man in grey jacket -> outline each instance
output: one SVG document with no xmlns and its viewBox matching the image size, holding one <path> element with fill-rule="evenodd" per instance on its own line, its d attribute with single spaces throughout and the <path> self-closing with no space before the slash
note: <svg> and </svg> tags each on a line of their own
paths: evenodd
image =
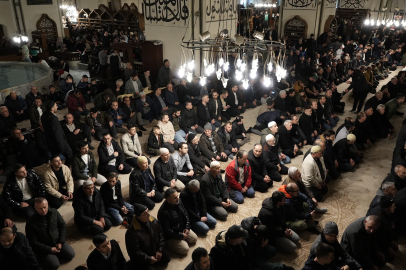
<svg viewBox="0 0 406 270">
<path fill-rule="evenodd" d="M 177 174 L 178 180 L 182 181 L 185 185 L 190 181 L 192 180 L 195 173 L 194 174 L 192 163 L 191 165 L 190 159 L 188 153 L 188 144 L 184 142 L 180 142 L 178 146 L 178 152 L 174 153 L 172 156 L 175 165 L 177 169 Z"/>
</svg>

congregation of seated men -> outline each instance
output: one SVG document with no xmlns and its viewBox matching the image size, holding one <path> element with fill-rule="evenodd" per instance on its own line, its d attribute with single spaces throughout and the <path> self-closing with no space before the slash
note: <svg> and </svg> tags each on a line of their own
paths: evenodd
<svg viewBox="0 0 406 270">
<path fill-rule="evenodd" d="M 317 205 L 333 192 L 327 187 L 342 174 L 361 168 L 365 150 L 390 138 L 395 129 L 390 119 L 404 114 L 398 110 L 405 99 L 406 72 L 402 71 L 377 92 L 378 81 L 387 77 L 388 60 L 369 65 L 375 59 L 359 46 L 357 50 L 343 52 L 326 50 L 325 40 L 321 41 L 319 54 L 313 35 L 304 45 L 294 44 L 287 60 L 289 72 L 286 78 L 267 87 L 252 79 L 246 90 L 242 82 L 230 79 L 225 89 L 213 79 L 203 87 L 196 76 L 190 83 L 183 79 L 175 87 L 169 61 L 165 60 L 155 83 L 149 80 L 149 70 L 140 73 L 124 70 L 128 80 L 119 79 L 102 92 L 85 76 L 76 84 L 70 74 L 62 79 L 60 92 L 50 85 L 48 95 L 41 95 L 34 86 L 24 99 L 12 91 L 0 109 L 0 132 L 2 137 L 7 137 L 17 160 L 7 178 L 0 199 L 0 265 L 6 269 L 58 269 L 60 264 L 73 259 L 76 253 L 66 240 L 66 223 L 57 210 L 72 201 L 75 227 L 82 233 L 92 237 L 95 248 L 87 258 L 87 269 L 150 269 L 171 262 L 169 251 L 183 256 L 220 221 L 227 221 L 229 213 L 237 213 L 245 201 L 255 197 L 257 192 L 265 193 L 278 182 L 277 190 L 264 200 L 258 215 L 249 217 L 219 233 L 211 250 L 198 247 L 192 253 L 192 261 L 185 269 L 232 269 L 289 270 L 293 267 L 268 261 L 278 252 L 293 253 L 298 248 L 302 230 L 318 235 L 303 269 L 377 269 L 394 259 L 398 250 L 397 240 L 404 231 L 406 203 L 406 123 L 400 127 L 390 172 L 378 190 L 365 216 L 354 221 L 342 232 L 341 243 L 337 239 L 340 233 L 336 223 L 329 220 L 322 229 L 316 217 L 329 211 Z M 130 260 L 126 261 L 117 240 L 109 239 L 105 233 L 114 226 L 125 226 L 125 246 Z M 354 96 L 353 117 L 346 117 L 343 124 L 335 129 L 346 104 L 340 100 L 352 90 Z M 255 125 L 245 129 L 243 112 L 260 106 Z M 120 175 L 129 175 L 129 202 L 124 200 Z M 239 148 L 250 141 L 250 133 L 260 134 L 261 140 L 248 151 Z M 17 123 L 28 118 L 36 136 L 17 127 Z M 14 215 L 26 220 L 25 233 L 19 232 L 13 222 Z M 294 157 L 303 156 L 301 169 L 288 165 Z M 338 94 L 336 84 L 349 83 L 348 88 Z M 55 114 L 66 106 L 68 111 L 61 120 Z M 147 145 L 142 147 L 138 137 L 148 135 Z M 159 209 L 156 218 L 149 213 L 156 205 Z M 94 99 L 94 106 L 88 111 L 86 103 Z M 156 88 L 152 94 L 146 94 L 145 87 Z M 102 50 L 98 57 L 104 61 L 106 51 Z M 154 122 L 149 134 L 144 126 Z M 98 162 L 93 152 L 97 140 Z M 365 102 L 368 92 L 377 93 Z M 302 151 L 305 144 L 310 146 L 307 152 Z M 152 156 L 159 156 L 155 162 L 151 162 Z M 354 57 L 350 64 L 346 56 Z"/>
</svg>

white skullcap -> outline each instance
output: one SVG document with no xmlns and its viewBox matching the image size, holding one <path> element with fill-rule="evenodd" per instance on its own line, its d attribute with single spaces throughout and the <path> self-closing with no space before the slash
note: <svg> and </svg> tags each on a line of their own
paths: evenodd
<svg viewBox="0 0 406 270">
<path fill-rule="evenodd" d="M 222 166 L 220 164 L 220 162 L 216 161 L 212 161 L 210 164 L 210 168 Z"/>
<path fill-rule="evenodd" d="M 92 180 L 87 180 L 83 182 L 83 187 L 87 186 L 94 185 L 94 184 Z"/>
<path fill-rule="evenodd" d="M 166 148 L 161 148 L 159 149 L 160 153 L 160 154 L 164 154 L 169 152 L 170 151 Z"/>
<path fill-rule="evenodd" d="M 270 128 L 276 124 L 276 122 L 274 121 L 272 121 L 268 123 L 268 128 Z"/>
<path fill-rule="evenodd" d="M 268 134 L 265 139 L 266 139 L 266 143 L 267 142 L 273 138 L 275 137 L 271 134 Z"/>
</svg>

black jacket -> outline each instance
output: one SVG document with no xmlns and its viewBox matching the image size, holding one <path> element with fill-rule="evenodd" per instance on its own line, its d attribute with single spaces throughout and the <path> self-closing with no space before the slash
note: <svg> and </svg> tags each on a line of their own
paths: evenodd
<svg viewBox="0 0 406 270">
<path fill-rule="evenodd" d="M 153 166 L 153 170 L 156 182 L 157 189 L 162 192 L 164 187 L 170 187 L 171 185 L 171 180 L 173 179 L 177 179 L 177 169 L 174 163 L 172 156 L 170 156 L 168 162 L 167 162 L 169 167 L 170 173 L 173 177 L 171 179 L 167 179 L 167 171 L 165 171 L 164 167 L 164 163 L 160 157 L 156 160 Z M 190 157 L 190 152 L 189 155 Z"/>
<path fill-rule="evenodd" d="M 210 99 L 208 104 L 209 106 L 210 115 L 212 119 L 214 119 L 218 120 L 219 117 L 221 117 L 221 113 L 223 109 L 222 106 L 222 104 L 219 97 L 216 99 L 218 100 Z M 218 107 L 216 114 L 216 102 Z"/>
<path fill-rule="evenodd" d="M 348 86 L 348 90 L 354 89 L 353 91 L 354 95 L 358 97 L 360 99 L 365 99 L 368 93 L 369 89 L 365 76 L 363 75 L 361 71 L 357 70 L 352 74 L 352 81 L 349 87 Z"/>
<path fill-rule="evenodd" d="M 279 127 L 278 134 L 279 132 L 279 145 L 283 151 L 289 150 L 293 152 L 295 143 L 294 144 L 293 138 L 291 135 L 291 131 L 288 131 L 284 124 Z"/>
<path fill-rule="evenodd" d="M 5 118 L 1 115 L 0 116 L 0 134 L 2 137 L 6 137 L 12 134 L 11 133 L 11 132 L 14 127 L 17 127 L 16 123 L 12 114 L 9 114 L 9 117 Z"/>
<path fill-rule="evenodd" d="M 34 129 L 40 127 L 40 120 L 41 122 L 39 111 L 38 112 L 38 107 L 34 104 L 32 104 L 29 108 L 29 114 L 31 126 L 31 129 Z M 46 107 L 43 103 L 40 107 L 43 113 L 44 112 L 46 111 Z"/>
<path fill-rule="evenodd" d="M 383 181 L 381 185 L 386 182 L 394 182 L 395 184 L 395 186 L 398 191 L 406 187 L 406 179 L 402 179 L 392 170 Z"/>
<path fill-rule="evenodd" d="M 49 111 L 47 111 L 41 116 L 41 120 L 49 149 L 53 153 L 61 153 L 70 151 L 69 143 L 67 143 L 65 134 L 59 121 L 56 115 Z"/>
<path fill-rule="evenodd" d="M 55 209 L 49 208 L 46 216 L 42 216 L 35 212 L 29 219 L 26 224 L 25 228 L 26 234 L 31 246 L 36 254 L 37 252 L 43 256 L 51 253 L 52 248 L 56 246 L 56 244 L 61 243 L 65 243 L 66 239 L 66 224 L 63 218 L 59 212 Z"/>
<path fill-rule="evenodd" d="M 262 182 L 264 181 L 264 177 L 268 174 L 266 168 L 267 167 L 263 165 L 263 157 L 261 154 L 259 157 L 255 157 L 255 156 L 252 149 L 248 153 L 248 157 L 249 165 L 251 166 L 252 184 L 250 184 L 254 187 L 256 186 L 256 182 Z"/>
<path fill-rule="evenodd" d="M 4 185 L 2 193 L 3 198 L 10 207 L 19 208 L 21 207 L 21 203 L 23 198 L 23 194 L 19 186 L 18 186 L 15 174 L 11 172 L 7 177 L 7 180 Z M 31 190 L 33 198 L 44 197 L 46 196 L 46 190 L 44 185 L 38 175 L 32 170 L 27 170 L 27 175 L 26 179 L 29 186 Z"/>
<path fill-rule="evenodd" d="M 194 264 L 193 260 L 192 262 L 190 262 L 186 268 L 183 270 L 194 270 L 196 269 L 194 265 Z M 209 270 L 215 270 L 214 263 L 212 257 L 209 257 L 210 261 L 210 266 Z"/>
<path fill-rule="evenodd" d="M 163 232 L 160 224 L 155 217 L 150 216 L 149 221 L 150 229 L 149 231 L 145 225 L 141 225 L 137 218 L 134 218 L 132 223 L 126 232 L 125 237 L 125 242 L 127 251 L 130 259 L 141 264 L 149 264 L 152 255 L 155 257 L 157 251 L 163 252 L 165 244 Z"/>
<path fill-rule="evenodd" d="M 116 157 L 113 155 L 115 154 L 109 155 L 106 145 L 103 141 L 99 144 L 98 149 L 99 161 L 98 172 L 103 175 L 107 173 L 106 168 L 110 160 L 116 159 L 116 165 L 123 164 L 125 161 L 124 153 L 119 145 L 115 140 L 111 140 L 111 143 L 113 147 L 115 152 L 117 151 L 119 155 Z"/>
<path fill-rule="evenodd" d="M 152 99 L 155 103 L 156 107 L 159 112 L 161 112 L 163 108 L 161 104 L 161 103 L 156 95 L 154 95 L 153 94 Z M 166 104 L 166 100 L 162 94 L 160 95 L 162 96 L 160 96 L 164 102 L 166 106 L 167 108 L 168 106 L 168 104 Z"/>
<path fill-rule="evenodd" d="M 207 123 L 211 123 L 212 118 L 210 112 L 210 108 L 209 104 L 203 105 L 204 104 L 200 102 L 197 107 L 197 113 L 198 125 L 202 127 L 204 127 Z M 205 112 L 208 112 L 209 115 L 207 117 L 207 113 Z M 207 107 L 207 111 L 206 110 Z"/>
<path fill-rule="evenodd" d="M 148 138 L 148 148 L 151 149 L 157 149 L 157 150 L 161 148 L 163 143 L 163 134 L 161 133 L 158 135 L 160 139 L 159 142 L 153 130 L 151 130 L 151 131 Z"/>
<path fill-rule="evenodd" d="M 204 156 L 203 152 L 200 149 L 200 148 L 199 144 L 195 145 L 191 144 L 193 143 L 188 143 L 188 152 L 189 158 L 192 164 L 193 165 L 197 164 L 196 165 L 202 168 L 203 168 L 208 164 L 206 164 L 200 159 L 199 158 L 200 156 Z"/>
<path fill-rule="evenodd" d="M 164 235 L 165 240 L 175 239 L 182 240 L 183 238 L 183 230 L 190 230 L 190 224 L 189 217 L 187 211 L 184 206 L 181 199 L 179 199 L 179 203 L 176 205 L 171 205 L 165 200 L 161 206 L 158 212 L 158 219 L 162 227 Z"/>
<path fill-rule="evenodd" d="M 27 104 L 28 108 L 31 107 L 32 103 L 33 104 L 35 100 L 36 95 L 35 97 L 30 91 L 26 96 L 25 100 Z M 37 92 L 37 96 L 41 97 L 43 101 L 44 101 L 43 98 L 43 96 L 41 96 L 41 93 Z"/>
<path fill-rule="evenodd" d="M 87 266 L 89 270 L 127 270 L 127 263 L 124 257 L 120 247 L 116 240 L 112 239 L 110 240 L 111 246 L 111 255 L 107 260 L 96 248 L 92 251 L 87 259 Z"/>
<path fill-rule="evenodd" d="M 88 164 L 88 171 L 89 169 L 88 175 L 84 175 L 84 169 L 86 168 L 86 164 L 83 160 L 79 151 L 77 151 L 73 157 L 71 166 L 72 166 L 71 172 L 74 180 L 83 180 L 88 179 L 89 175 L 91 177 L 96 177 L 97 179 L 97 174 L 98 168 L 92 151 L 88 151 L 89 159 L 87 166 Z"/>
<path fill-rule="evenodd" d="M 181 121 L 179 124 L 182 130 L 186 131 L 185 132 L 190 128 L 195 125 L 198 124 L 198 119 L 195 110 L 192 108 L 191 110 L 187 110 L 185 107 L 181 112 Z"/>
<path fill-rule="evenodd" d="M 145 190 L 146 186 L 145 181 L 149 181 L 150 186 L 151 190 L 157 191 L 156 182 L 150 169 L 151 168 L 147 168 L 147 170 L 150 174 L 153 180 L 149 179 L 144 179 L 141 169 L 137 167 L 131 173 L 129 178 L 130 184 L 129 193 L 130 191 L 130 199 L 131 203 L 134 203 L 136 197 L 140 199 L 144 199 L 147 195 L 148 192 Z"/>
<path fill-rule="evenodd" d="M 2 270 L 35 270 L 39 269 L 39 264 L 34 253 L 33 252 L 28 241 L 28 240 L 24 234 L 16 231 L 16 236 L 13 243 L 10 248 L 6 249 L 0 245 L 0 263 Z M 18 261 L 11 262 L 5 257 L 9 252 L 14 254 L 18 257 Z"/>
<path fill-rule="evenodd" d="M 67 124 L 65 120 L 64 120 L 60 122 L 63 130 L 65 134 L 66 139 L 71 149 L 77 149 L 77 145 L 76 145 L 78 142 L 83 140 L 87 138 L 83 135 L 84 130 L 86 127 L 85 123 L 78 121 L 74 120 L 73 123 L 75 125 L 75 129 L 74 131 L 78 129 L 81 131 L 76 135 L 68 129 Z"/>
<path fill-rule="evenodd" d="M 4 220 L 6 219 L 10 219 L 11 215 L 11 213 L 10 209 L 1 195 L 0 196 L 0 229 L 4 228 Z"/>
<path fill-rule="evenodd" d="M 335 143 L 333 148 L 336 153 L 338 162 L 341 163 L 350 163 L 350 151 L 351 145 L 349 144 L 348 143 L 346 138 L 344 138 Z"/>
<path fill-rule="evenodd" d="M 226 202 L 226 200 L 230 198 L 229 195 L 225 182 L 221 179 L 221 177 L 214 178 L 210 172 L 208 172 L 202 177 L 201 182 L 201 192 L 202 192 L 208 206 L 222 206 L 222 202 Z M 220 198 L 215 197 L 215 186 L 213 185 L 217 185 L 220 192 Z"/>
<path fill-rule="evenodd" d="M 288 110 L 286 102 L 286 98 L 284 99 L 280 97 L 282 96 L 278 95 L 274 100 L 274 108 L 280 110 L 282 114 L 283 113 L 288 111 Z"/>
<path fill-rule="evenodd" d="M 206 217 L 207 215 L 207 211 L 206 202 L 202 193 L 200 189 L 195 195 L 197 200 L 194 199 L 193 195 L 189 190 L 187 186 L 180 194 L 180 197 L 187 211 L 189 218 L 191 222 L 196 222 L 201 221 L 201 217 Z M 198 212 L 195 211 L 197 210 Z"/>
<path fill-rule="evenodd" d="M 236 136 L 241 135 L 243 134 L 241 133 L 246 133 L 246 128 L 245 130 L 244 124 L 241 124 L 239 125 L 237 120 L 234 120 L 232 123 L 232 132 L 234 132 Z"/>
<path fill-rule="evenodd" d="M 84 193 L 83 188 L 78 188 L 75 192 L 72 206 L 73 206 L 75 212 L 74 217 L 74 222 L 78 228 L 92 226 L 94 219 L 98 220 L 102 217 L 109 217 L 105 211 L 105 207 L 99 190 L 95 188 L 93 195 L 93 202 L 90 202 L 87 195 Z"/>
<path fill-rule="evenodd" d="M 229 132 L 230 138 L 227 144 L 226 142 L 227 138 L 226 137 L 225 126 L 221 126 L 217 133 L 222 142 L 223 145 L 225 150 L 231 150 L 231 148 L 238 148 L 239 145 L 238 144 L 236 140 L 236 135 L 234 131 L 235 130 L 231 130 L 230 134 Z"/>
<path fill-rule="evenodd" d="M 122 194 L 121 186 L 121 182 L 122 181 L 118 180 L 114 188 L 115 190 L 115 194 L 117 197 L 116 201 L 113 198 L 113 191 L 108 182 L 103 183 L 100 188 L 100 193 L 104 203 L 106 209 L 107 208 L 113 208 L 120 211 L 121 209 L 124 205 L 124 200 Z"/>
<path fill-rule="evenodd" d="M 262 154 L 263 160 L 263 166 L 265 166 L 268 171 L 270 170 L 274 170 L 278 171 L 278 169 L 277 165 L 280 164 L 279 156 L 278 153 L 277 148 L 276 146 L 272 147 L 271 147 L 265 142 L 263 145 L 263 150 Z"/>
<path fill-rule="evenodd" d="M 229 91 L 229 93 L 227 99 L 227 105 L 230 105 L 232 109 L 233 108 L 238 108 L 238 106 L 243 106 L 244 101 L 242 96 L 241 91 L 238 90 L 236 93 L 237 97 L 238 105 L 235 104 L 235 97 L 233 91 Z"/>
</svg>

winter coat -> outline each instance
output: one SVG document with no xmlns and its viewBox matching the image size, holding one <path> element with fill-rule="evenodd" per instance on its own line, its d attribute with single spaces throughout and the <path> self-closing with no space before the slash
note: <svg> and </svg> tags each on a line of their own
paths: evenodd
<svg viewBox="0 0 406 270">
<path fill-rule="evenodd" d="M 31 125 L 31 129 L 34 129 L 40 127 L 41 124 L 40 123 L 41 121 L 39 112 L 37 108 L 38 108 L 35 104 L 31 106 L 30 105 L 29 112 L 29 116 Z M 46 107 L 43 103 L 40 107 L 43 113 L 46 111 Z"/>
<path fill-rule="evenodd" d="M 157 185 L 158 190 L 162 192 L 164 187 L 169 187 L 171 186 L 171 182 L 169 182 L 173 179 L 177 179 L 177 169 L 173 160 L 172 156 L 170 156 L 168 162 L 168 168 L 171 173 L 172 177 L 172 179 L 167 179 L 166 171 L 165 171 L 164 167 L 164 163 L 160 157 L 156 160 L 153 166 L 153 169 L 156 182 L 156 187 Z"/>
<path fill-rule="evenodd" d="M 286 219 L 290 221 L 304 220 L 308 220 L 312 218 L 310 212 L 314 210 L 313 205 L 308 197 L 302 193 L 298 193 L 297 197 L 292 197 L 286 190 L 287 185 L 283 185 L 279 187 L 278 191 L 284 192 L 286 197 L 284 206 L 283 206 L 286 212 Z M 304 212 L 303 207 L 303 203 L 307 203 L 308 205 L 309 211 Z"/>
<path fill-rule="evenodd" d="M 194 194 L 190 192 L 189 188 L 186 187 L 186 188 L 181 191 L 180 196 L 181 199 L 187 211 L 190 221 L 191 222 L 197 222 L 201 221 L 201 217 L 206 217 L 207 215 L 207 209 L 206 202 L 203 195 L 202 191 L 199 189 L 197 193 Z M 195 208 L 197 211 L 199 212 L 195 212 Z M 196 199 L 194 197 L 195 195 Z"/>
<path fill-rule="evenodd" d="M 190 223 L 188 214 L 185 208 L 181 199 L 179 199 L 179 203 L 175 205 L 170 204 L 165 200 L 162 204 L 158 212 L 158 219 L 161 225 L 164 235 L 165 241 L 173 239 L 183 240 L 183 230 L 190 230 Z"/>
<path fill-rule="evenodd" d="M 279 94 L 274 100 L 274 108 L 281 111 L 281 113 L 284 113 L 288 111 L 288 108 L 286 102 L 286 98 L 282 98 Z"/>
<path fill-rule="evenodd" d="M 369 91 L 369 87 L 364 75 L 363 75 L 361 71 L 357 70 L 351 75 L 352 79 L 350 86 L 349 85 L 348 90 L 354 89 L 353 91 L 355 96 L 357 96 L 360 100 L 365 99 Z"/>
<path fill-rule="evenodd" d="M 209 104 L 204 105 L 202 104 L 204 103 L 200 102 L 197 107 L 197 113 L 198 125 L 202 127 L 204 127 L 207 123 L 211 123 L 212 118 L 213 119 L 210 114 L 210 110 Z M 208 112 L 209 114 L 209 116 L 208 117 L 206 112 Z"/>
<path fill-rule="evenodd" d="M 230 150 L 230 152 L 232 148 L 238 148 L 239 146 L 236 140 L 236 135 L 234 131 L 232 129 L 231 132 L 229 134 L 229 139 L 227 144 L 227 139 L 226 135 L 225 126 L 221 126 L 217 133 L 222 142 L 223 145 L 225 150 Z"/>
<path fill-rule="evenodd" d="M 123 164 L 125 161 L 124 153 L 123 152 L 119 145 L 115 140 L 111 140 L 111 145 L 113 146 L 114 152 L 119 152 L 118 153 L 118 157 L 114 156 L 114 153 L 111 155 L 109 155 L 107 147 L 103 141 L 99 144 L 97 151 L 99 156 L 99 161 L 98 172 L 103 175 L 107 174 L 107 166 L 109 161 L 115 159 L 116 161 L 116 165 Z"/>
<path fill-rule="evenodd" d="M 101 127 L 105 127 L 109 126 L 109 122 L 111 122 L 113 121 L 112 117 L 105 112 L 99 112 L 96 117 L 97 121 L 103 126 Z M 95 119 L 89 114 L 85 119 L 85 123 L 91 128 L 89 129 L 95 129 Z"/>
<path fill-rule="evenodd" d="M 87 259 L 87 266 L 89 270 L 127 270 L 127 263 L 124 257 L 119 245 L 116 240 L 112 239 L 110 240 L 111 246 L 111 252 L 109 257 L 107 260 L 96 248 L 91 252 Z"/>
<path fill-rule="evenodd" d="M 293 153 L 295 143 L 294 142 L 293 138 L 291 135 L 291 131 L 288 131 L 285 125 L 281 125 L 279 128 L 278 132 L 279 136 L 279 146 L 281 147 L 282 151 L 292 151 Z"/>
<path fill-rule="evenodd" d="M 88 166 L 88 171 L 89 169 L 88 175 L 85 175 L 84 172 L 86 165 L 84 161 L 82 160 L 81 155 L 79 151 L 77 151 L 77 152 L 73 157 L 71 167 L 72 165 L 72 176 L 74 180 L 85 180 L 89 178 L 90 177 L 95 177 L 97 178 L 98 167 L 95 160 L 93 153 L 90 150 L 88 153 L 89 157 Z"/>
<path fill-rule="evenodd" d="M 151 131 L 148 138 L 148 150 L 152 150 L 154 149 L 159 150 L 162 146 L 163 142 L 164 144 L 163 134 L 161 133 L 157 136 L 159 136 L 159 142 L 157 138 L 157 137 L 152 129 Z"/>
<path fill-rule="evenodd" d="M 11 207 L 17 208 L 21 208 L 21 203 L 23 199 L 23 193 L 17 183 L 16 177 L 14 173 L 10 173 L 7 177 L 7 181 L 5 183 L 3 187 L 2 195 L 7 204 Z M 27 170 L 27 174 L 26 181 L 29 186 L 32 193 L 32 198 L 36 198 L 41 197 L 46 198 L 46 192 L 45 187 L 37 174 L 32 170 Z"/>
<path fill-rule="evenodd" d="M 261 154 L 259 157 L 255 157 L 255 156 L 252 149 L 248 153 L 248 161 L 251 168 L 252 186 L 254 187 L 256 186 L 256 182 L 262 182 L 264 181 L 264 177 L 268 174 L 266 168 L 267 167 L 262 165 L 264 165 L 263 161 L 263 157 Z"/>
<path fill-rule="evenodd" d="M 11 113 L 15 113 L 13 112 L 17 111 L 17 108 L 14 108 L 13 101 L 12 103 L 11 98 L 9 94 L 5 99 L 5 104 L 7 108 L 8 108 Z M 17 99 L 20 107 L 20 110 L 27 110 L 28 108 L 28 106 L 26 102 L 21 96 L 17 95 Z"/>
<path fill-rule="evenodd" d="M 310 188 L 311 187 L 317 187 L 318 185 L 322 185 L 323 183 L 326 179 L 327 175 L 327 171 L 324 162 L 324 158 L 320 156 L 320 162 L 321 162 L 324 173 L 324 180 L 321 176 L 321 173 L 317 164 L 315 160 L 310 153 L 304 160 L 302 166 L 302 180 L 306 187 Z"/>
<path fill-rule="evenodd" d="M 343 138 L 335 143 L 333 148 L 336 153 L 338 162 L 341 163 L 350 163 L 350 151 L 351 145 L 349 144 L 348 143 L 346 138 Z"/>
<path fill-rule="evenodd" d="M 147 170 L 150 174 L 152 178 L 153 179 L 144 179 L 142 172 L 140 168 L 135 168 L 131 173 L 129 178 L 130 184 L 129 190 L 130 192 L 130 200 L 132 203 L 135 202 L 135 197 L 139 198 L 140 199 L 144 199 L 147 195 L 148 192 L 145 190 L 146 186 L 145 181 L 150 181 L 150 189 L 155 191 L 157 190 L 155 178 L 154 178 L 150 168 L 147 168 Z"/>
<path fill-rule="evenodd" d="M 58 119 L 56 115 L 49 111 L 42 114 L 41 120 L 46 138 L 47 140 L 47 144 L 49 148 L 52 153 L 62 153 L 71 151 L 69 145 L 66 140 L 66 136 Z"/>
<path fill-rule="evenodd" d="M 239 165 L 238 164 L 237 159 L 236 159 L 229 163 L 229 164 L 226 169 L 226 176 L 228 187 L 229 193 L 231 189 L 234 190 L 241 191 L 242 189 L 242 184 L 239 183 L 240 177 Z M 248 162 L 247 162 L 243 164 L 244 170 L 244 186 L 248 188 L 251 187 L 252 180 L 251 173 L 251 168 Z"/>
<path fill-rule="evenodd" d="M 4 248 L 0 245 L 0 264 L 2 267 L 2 269 L 9 270 L 35 270 L 39 269 L 39 264 L 27 238 L 24 234 L 20 232 L 16 232 L 16 235 L 14 239 L 14 243 L 11 246 L 8 251 L 13 252 L 18 258 L 18 263 L 13 263 L 13 265 L 6 265 L 4 255 Z"/>
<path fill-rule="evenodd" d="M 193 143 L 188 143 L 188 153 L 190 161 L 193 164 L 191 165 L 196 165 L 200 167 L 200 168 L 204 168 L 207 164 L 200 159 L 198 158 L 202 156 L 208 159 L 208 158 L 204 156 L 203 152 L 200 150 L 200 146 L 198 144 L 196 145 L 191 144 Z M 210 158 L 211 160 L 211 157 Z"/>
<path fill-rule="evenodd" d="M 62 243 L 62 244 L 66 242 L 66 224 L 63 218 L 59 212 L 55 209 L 49 208 L 46 216 L 41 216 L 36 212 L 30 217 L 26 223 L 25 229 L 27 237 L 34 252 L 40 254 L 43 256 L 53 253 L 51 251 L 58 243 Z"/>
<path fill-rule="evenodd" d="M 221 114 L 223 110 L 222 105 L 220 99 L 221 98 L 217 98 L 217 100 L 211 99 L 210 99 L 208 104 L 209 108 L 210 115 L 212 119 L 214 119 L 218 120 L 219 117 L 221 117 Z M 217 114 L 216 111 L 216 102 L 217 104 Z"/>
<path fill-rule="evenodd" d="M 276 146 L 271 147 L 265 142 L 263 145 L 263 150 L 262 154 L 263 160 L 263 166 L 265 166 L 267 170 L 267 171 L 274 170 L 278 171 L 278 169 L 277 165 L 280 164 L 280 161 L 277 149 L 276 150 Z"/>
<path fill-rule="evenodd" d="M 200 183 L 201 185 L 201 190 L 208 206 L 212 207 L 217 206 L 222 206 L 222 202 L 226 202 L 230 197 L 229 198 L 229 193 L 225 184 L 221 177 L 213 177 L 213 175 L 209 172 L 205 173 L 202 178 Z M 215 197 L 215 186 L 216 184 L 220 193 L 220 198 Z"/>
<path fill-rule="evenodd" d="M 86 109 L 86 104 L 82 94 L 79 97 L 79 102 L 78 99 L 74 94 L 74 92 L 72 92 L 68 95 L 67 102 L 68 112 L 71 113 L 71 114 L 77 112 L 79 108 Z"/>
<path fill-rule="evenodd" d="M 185 107 L 181 112 L 181 119 L 180 126 L 182 130 L 186 131 L 193 126 L 195 126 L 197 123 L 198 125 L 198 119 L 195 110 L 192 108 L 191 110 L 187 110 Z"/>
<path fill-rule="evenodd" d="M 121 210 L 124 205 L 124 200 L 122 195 L 121 182 L 119 179 L 114 186 L 115 194 L 116 198 L 118 199 L 114 200 L 113 195 L 113 191 L 108 182 L 105 182 L 101 185 L 100 190 L 100 194 L 103 200 L 106 209 L 111 208 L 113 208 L 119 211 Z"/>
<path fill-rule="evenodd" d="M 122 108 L 119 107 L 117 110 L 115 110 L 112 108 L 110 108 L 107 112 L 107 114 L 111 116 L 116 127 L 122 128 L 123 126 L 122 124 L 126 121 L 128 116 L 126 115 L 122 109 Z M 118 115 L 119 116 L 123 117 L 120 119 L 118 119 Z"/>
<path fill-rule="evenodd" d="M 383 181 L 381 185 L 386 182 L 394 182 L 395 184 L 395 186 L 398 191 L 406 187 L 406 179 L 403 179 L 398 176 L 393 170 L 392 172 L 387 175 L 387 176 Z"/>
<path fill-rule="evenodd" d="M 45 186 L 46 190 L 48 194 L 57 198 L 61 198 L 62 194 L 58 191 L 60 190 L 59 182 L 55 174 L 52 169 L 52 165 L 49 165 L 43 176 L 43 182 Z M 66 182 L 66 186 L 62 187 L 63 188 L 68 192 L 73 194 L 74 188 L 73 180 L 70 169 L 66 165 L 62 164 L 61 170 L 62 170 L 64 178 Z"/>
<path fill-rule="evenodd" d="M 150 215 L 148 223 L 150 224 L 150 230 L 148 230 L 146 226 L 141 226 L 137 218 L 133 218 L 133 222 L 128 229 L 125 234 L 125 242 L 127 251 L 129 256 L 131 260 L 143 265 L 145 264 L 149 264 L 152 256 L 156 256 L 156 251 L 163 252 L 165 245 L 163 231 L 161 226 L 157 219 Z"/>
<path fill-rule="evenodd" d="M 213 152 L 212 146 L 210 141 L 206 134 L 202 134 L 199 141 L 199 146 L 201 150 L 204 155 L 205 156 L 211 160 L 211 158 L 216 158 L 218 152 L 219 153 L 224 152 L 224 147 L 222 142 L 218 134 L 214 131 L 212 131 L 212 135 L 211 135 L 216 146 L 216 148 L 217 152 Z"/>
<path fill-rule="evenodd" d="M 120 142 L 123 151 L 126 159 L 132 158 L 136 158 L 138 156 L 142 154 L 142 150 L 137 133 L 134 134 L 134 143 L 132 140 L 128 132 L 121 137 Z"/>
<path fill-rule="evenodd" d="M 175 135 L 175 131 L 173 125 L 170 121 L 165 124 L 161 121 L 158 121 L 158 122 L 157 126 L 160 127 L 161 134 L 163 135 L 163 141 L 165 142 L 169 142 L 167 141 L 172 140 L 173 142 Z"/>
<path fill-rule="evenodd" d="M 105 212 L 105 208 L 104 203 L 99 190 L 95 188 L 92 198 L 93 198 L 93 202 L 90 201 L 86 193 L 84 193 L 83 188 L 78 188 L 75 192 L 73 198 L 73 204 L 72 204 L 74 211 L 74 221 L 76 225 L 79 229 L 87 227 L 93 225 L 94 220 L 98 220 L 103 217 L 109 218 L 108 214 Z"/>
<path fill-rule="evenodd" d="M 297 185 L 299 189 L 300 192 L 305 195 L 310 199 L 313 199 L 314 197 L 314 196 L 311 190 L 303 183 L 302 179 L 298 179 L 298 181 L 294 181 L 289 175 L 283 182 L 282 185 L 288 185 L 289 183 L 293 183 Z"/>
<path fill-rule="evenodd" d="M 398 100 L 395 98 L 393 98 L 385 104 L 385 115 L 388 119 L 392 119 L 390 118 L 395 115 L 397 110 L 398 110 L 399 106 Z"/>
</svg>

